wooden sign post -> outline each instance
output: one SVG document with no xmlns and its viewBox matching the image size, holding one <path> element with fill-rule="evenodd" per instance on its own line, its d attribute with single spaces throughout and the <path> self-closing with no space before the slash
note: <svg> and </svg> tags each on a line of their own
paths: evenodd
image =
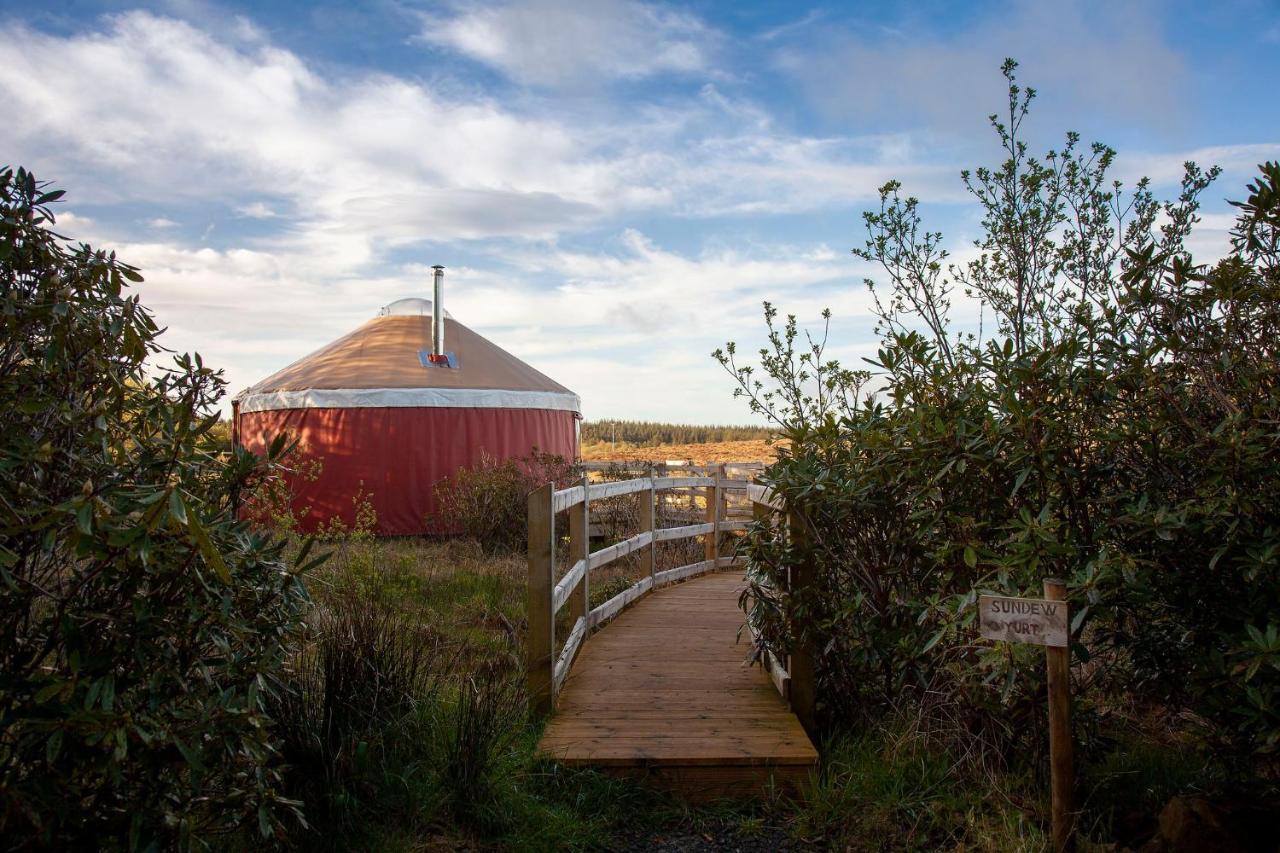
<svg viewBox="0 0 1280 853">
<path fill-rule="evenodd" d="M 1044 599 L 1026 599 L 982 595 L 979 600 L 980 635 L 989 639 L 1043 645 L 1046 651 L 1049 722 L 1052 832 L 1055 850 L 1061 853 L 1074 850 L 1072 743 L 1070 724 L 1069 643 L 1070 626 L 1065 582 L 1047 577 L 1044 581 Z"/>
</svg>

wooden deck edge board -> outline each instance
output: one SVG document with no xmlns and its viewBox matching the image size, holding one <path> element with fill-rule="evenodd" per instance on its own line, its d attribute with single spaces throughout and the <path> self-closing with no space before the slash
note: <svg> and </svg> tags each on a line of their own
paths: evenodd
<svg viewBox="0 0 1280 853">
<path fill-rule="evenodd" d="M 738 759 L 720 758 L 699 759 L 650 757 L 589 757 L 559 756 L 539 752 L 539 757 L 550 760 L 567 767 L 633 767 L 637 768 L 654 767 L 670 768 L 689 767 L 722 767 L 745 768 L 799 767 L 806 768 L 817 767 L 818 757 L 772 757 L 768 758 L 746 757 Z"/>
</svg>

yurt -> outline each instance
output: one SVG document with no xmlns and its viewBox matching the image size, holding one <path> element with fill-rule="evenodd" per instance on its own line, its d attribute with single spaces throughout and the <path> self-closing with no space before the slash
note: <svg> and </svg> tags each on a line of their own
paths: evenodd
<svg viewBox="0 0 1280 853">
<path fill-rule="evenodd" d="M 434 299 L 410 298 L 392 302 L 360 327 L 242 391 L 232 400 L 236 441 L 259 452 L 282 431 L 298 439 L 301 456 L 321 471 L 316 479 L 294 478 L 294 506 L 306 531 L 337 518 L 349 526 L 354 520 L 353 497 L 362 491 L 377 512 L 377 532 L 388 536 L 450 531 L 451 523 L 437 514 L 436 486 L 461 467 L 474 466 L 487 456 L 498 461 L 526 456 L 535 450 L 576 458 L 580 401 L 576 394 L 460 323 L 443 310 L 442 268 L 436 267 Z"/>
</svg>

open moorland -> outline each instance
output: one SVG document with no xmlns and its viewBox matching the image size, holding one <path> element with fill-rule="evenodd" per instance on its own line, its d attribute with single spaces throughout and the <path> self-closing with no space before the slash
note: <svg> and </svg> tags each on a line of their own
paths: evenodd
<svg viewBox="0 0 1280 853">
<path fill-rule="evenodd" d="M 748 462 L 771 463 L 776 457 L 779 442 L 763 439 L 677 444 L 637 445 L 623 442 L 613 443 L 606 441 L 582 445 L 581 454 L 583 461 L 611 461 L 644 462 L 682 461 L 704 464 L 727 462 Z"/>
</svg>

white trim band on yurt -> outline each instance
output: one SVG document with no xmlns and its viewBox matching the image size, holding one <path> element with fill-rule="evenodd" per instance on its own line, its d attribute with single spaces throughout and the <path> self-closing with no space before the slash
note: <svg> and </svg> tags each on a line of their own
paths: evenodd
<svg viewBox="0 0 1280 853">
<path fill-rule="evenodd" d="M 549 391 L 492 389 L 414 388 L 371 388 L 367 389 L 313 389 L 269 392 L 246 395 L 238 400 L 240 413 L 278 410 L 324 408 L 484 408 L 535 409 L 580 412 L 580 400 L 577 394 Z"/>
</svg>

